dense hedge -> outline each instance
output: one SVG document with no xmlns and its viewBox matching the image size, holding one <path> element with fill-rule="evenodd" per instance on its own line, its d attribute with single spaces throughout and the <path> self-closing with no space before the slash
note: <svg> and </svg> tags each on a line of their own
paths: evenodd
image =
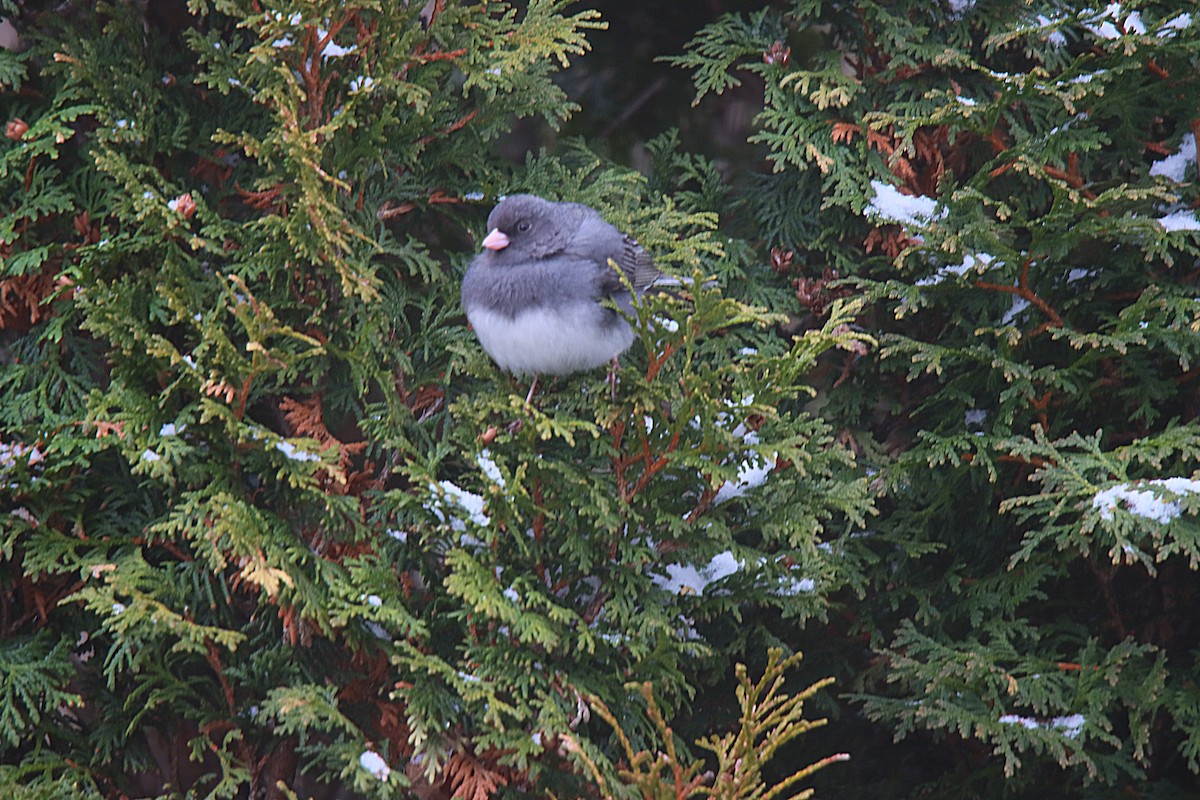
<svg viewBox="0 0 1200 800">
<path fill-rule="evenodd" d="M 867 3 L 600 4 L 601 14 L 568 2 L 23 2 L 0 0 L 12 34 L 0 54 L 0 209 L 0 795 L 22 797 L 273 796 L 580 797 L 790 796 L 808 784 L 839 797 L 1188 796 L 1200 789 L 1199 597 L 1200 427 L 1196 129 L 1200 44 L 1192 16 L 1169 4 Z M 613 394 L 603 370 L 551 381 L 526 405 L 527 384 L 498 372 L 465 325 L 457 290 L 497 196 L 522 191 L 592 204 L 693 288 L 645 300 Z M 805 736 L 804 702 L 830 724 Z"/>
</svg>

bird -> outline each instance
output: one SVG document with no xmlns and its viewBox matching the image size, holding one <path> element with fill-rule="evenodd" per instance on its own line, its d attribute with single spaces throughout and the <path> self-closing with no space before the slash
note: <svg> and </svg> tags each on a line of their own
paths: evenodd
<svg viewBox="0 0 1200 800">
<path fill-rule="evenodd" d="M 483 349 L 501 369 L 519 377 L 533 376 L 527 403 L 532 398 L 539 374 L 564 375 L 588 370 L 612 362 L 630 347 L 636 336 L 622 312 L 633 315 L 633 296 L 610 261 L 618 267 L 639 295 L 663 278 L 650 256 L 636 241 L 605 220 L 595 209 L 579 203 L 551 201 L 533 194 L 516 194 L 503 198 L 490 213 L 481 252 L 474 258 L 462 280 L 461 299 L 466 316 Z"/>
</svg>

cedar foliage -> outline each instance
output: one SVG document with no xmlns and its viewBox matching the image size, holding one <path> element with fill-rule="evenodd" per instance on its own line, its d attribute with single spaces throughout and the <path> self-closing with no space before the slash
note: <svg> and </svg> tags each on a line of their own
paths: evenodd
<svg viewBox="0 0 1200 800">
<path fill-rule="evenodd" d="M 654 743 L 656 750 L 636 750 L 610 709 L 598 697 L 590 700 L 597 713 L 615 730 L 624 753 L 626 767 L 619 772 L 620 779 L 635 790 L 635 797 L 679 800 L 696 797 L 718 800 L 773 800 L 777 798 L 805 800 L 813 795 L 811 787 L 791 794 L 794 785 L 830 763 L 847 760 L 848 754 L 836 754 L 799 769 L 772 785 L 764 783 L 764 766 L 789 742 L 828 721 L 803 719 L 804 702 L 833 680 L 826 678 L 791 696 L 781 692 L 785 670 L 802 660 L 799 652 L 783 659 L 779 649 L 770 650 L 762 679 L 752 684 L 744 664 L 736 665 L 737 693 L 739 712 L 736 731 L 701 739 L 697 745 L 716 754 L 715 770 L 702 773 L 703 761 L 688 762 L 677 745 L 674 732 L 664 718 L 648 682 L 637 687 L 645 702 L 660 741 Z M 582 756 L 605 800 L 616 797 L 603 773 L 586 755 L 577 741 L 568 736 L 568 745 Z"/>
<path fill-rule="evenodd" d="M 420 797 L 586 796 L 595 777 L 563 742 L 589 742 L 591 766 L 610 776 L 620 754 L 608 728 L 587 719 L 584 697 L 604 703 L 636 741 L 653 735 L 655 716 L 625 684 L 651 683 L 666 718 L 690 704 L 707 675 L 723 674 L 740 647 L 713 645 L 710 630 L 758 645 L 773 634 L 745 610 L 766 607 L 795 622 L 824 615 L 827 591 L 847 578 L 817 540 L 864 524 L 868 484 L 827 424 L 804 412 L 808 371 L 830 348 L 862 348 L 866 337 L 846 326 L 856 307 L 842 303 L 805 336 L 777 337 L 779 314 L 728 295 L 751 254 L 743 243 L 716 235 L 720 180 L 712 164 L 659 141 L 655 183 L 572 142 L 511 166 L 492 147 L 516 118 L 533 115 L 556 127 L 577 108 L 550 78 L 588 49 L 587 34 L 605 26 L 595 12 L 561 3 L 192 0 L 187 3 L 3 3 L 26 48 L 0 51 L 8 133 L 0 162 L 4 369 L 0 381 L 2 639 L 0 643 L 0 794 L 7 796 Z M 646 300 L 635 321 L 641 344 L 623 360 L 615 396 L 601 373 L 555 380 L 526 406 L 523 385 L 498 372 L 478 347 L 458 308 L 458 283 L 497 195 L 518 190 L 590 203 L 640 239 L 665 269 L 694 279 L 695 289 Z M 698 177 L 714 191 L 683 190 Z"/>
<path fill-rule="evenodd" d="M 1193 797 L 1200 787 L 1200 696 L 1197 689 L 1197 349 L 1200 342 L 1195 135 L 1200 45 L 1193 12 L 1169 3 L 741 2 L 664 60 L 693 77 L 699 118 L 729 97 L 758 107 L 743 149 L 707 142 L 692 119 L 641 143 L 647 176 L 598 156 L 603 143 L 562 138 L 514 166 L 495 155 L 516 119 L 541 119 L 551 132 L 592 112 L 563 89 L 607 19 L 569 3 L 224 1 L 150 4 L 0 2 L 29 47 L 0 53 L 5 139 L 0 142 L 0 623 L 0 794 L 22 797 L 207 796 L 641 796 L 796 791 L 791 775 L 840 797 Z M 601 373 L 554 380 L 526 407 L 524 385 L 497 372 L 464 326 L 456 289 L 496 195 L 517 190 L 591 203 L 639 239 L 668 271 L 696 279 L 694 291 L 646 300 L 613 398 Z M 781 662 L 765 648 L 799 651 L 844 694 L 795 692 L 832 721 L 816 735 L 787 741 L 790 723 L 724 705 L 730 687 L 753 696 L 742 662 L 778 680 Z M 739 741 L 736 730 L 761 732 L 776 758 L 745 782 L 715 783 L 739 764 L 704 746 Z M 807 773 L 836 750 L 853 754 L 851 765 Z M 643 46 L 657 31 L 616 31 Z"/>
<path fill-rule="evenodd" d="M 763 242 L 791 272 L 799 305 L 811 309 L 833 290 L 867 302 L 856 323 L 877 337 L 880 349 L 829 383 L 820 410 L 872 471 L 881 515 L 854 541 L 870 564 L 863 598 L 845 597 L 847 613 L 828 632 L 829 652 L 804 645 L 810 657 L 838 661 L 854 692 L 845 699 L 901 742 L 893 749 L 864 737 L 845 744 L 859 762 L 888 759 L 890 774 L 858 780 L 858 796 L 1193 796 L 1200 784 L 1200 713 L 1195 615 L 1200 548 L 1198 349 L 1200 326 L 1195 138 L 1200 36 L 1192 11 L 1171 3 L 828 3 L 800 0 L 707 25 L 672 63 L 693 70 L 697 100 L 752 77 L 764 96 L 753 134 L 780 190 L 749 197 Z M 869 642 L 869 656 L 841 647 L 846 641 Z"/>
</svg>

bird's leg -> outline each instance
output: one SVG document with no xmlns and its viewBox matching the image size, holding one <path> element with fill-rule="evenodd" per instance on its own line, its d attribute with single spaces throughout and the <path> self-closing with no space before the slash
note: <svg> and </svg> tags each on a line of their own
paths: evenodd
<svg viewBox="0 0 1200 800">
<path fill-rule="evenodd" d="M 619 356 L 614 356 L 611 363 L 608 375 L 608 380 L 610 387 L 610 394 L 612 402 L 616 402 L 617 371 L 619 367 Z"/>
<path fill-rule="evenodd" d="M 538 373 L 534 373 L 532 383 L 529 384 L 529 392 L 526 396 L 526 405 L 533 401 L 533 393 L 538 390 Z M 519 415 L 517 419 L 510 421 L 507 429 L 509 433 L 515 433 L 524 427 L 524 422 Z"/>
<path fill-rule="evenodd" d="M 525 400 L 525 404 L 529 405 L 538 385 L 538 376 L 535 372 Z"/>
</svg>

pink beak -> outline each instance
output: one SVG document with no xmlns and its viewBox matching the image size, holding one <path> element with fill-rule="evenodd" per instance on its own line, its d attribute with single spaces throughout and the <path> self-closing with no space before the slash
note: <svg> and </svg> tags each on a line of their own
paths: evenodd
<svg viewBox="0 0 1200 800">
<path fill-rule="evenodd" d="M 498 229 L 492 229 L 482 241 L 482 246 L 490 250 L 497 251 L 501 250 L 509 245 L 509 238 L 502 232 Z"/>
</svg>

